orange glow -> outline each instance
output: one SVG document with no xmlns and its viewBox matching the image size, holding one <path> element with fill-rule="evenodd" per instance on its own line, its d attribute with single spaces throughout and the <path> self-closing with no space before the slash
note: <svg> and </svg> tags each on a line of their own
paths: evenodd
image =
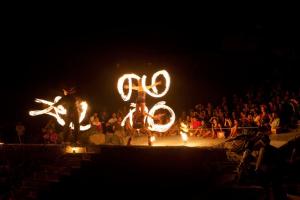
<svg viewBox="0 0 300 200">
<path fill-rule="evenodd" d="M 154 141 L 152 145 L 153 147 L 157 146 L 161 147 L 166 146 L 181 146 L 183 145 L 187 147 L 210 147 L 218 145 L 226 141 L 225 139 L 214 139 L 210 138 L 192 137 L 187 137 L 187 142 L 183 141 L 182 135 L 178 135 L 168 136 L 156 137 L 155 143 Z M 148 137 L 146 136 L 141 136 L 139 137 L 133 137 L 131 143 L 132 146 L 148 146 Z"/>
<path fill-rule="evenodd" d="M 155 136 L 151 136 L 150 139 L 151 142 L 157 141 L 156 140 Z"/>
<path fill-rule="evenodd" d="M 77 147 L 67 146 L 65 152 L 68 153 L 86 153 L 86 147 Z"/>
<path fill-rule="evenodd" d="M 183 132 L 180 132 L 182 140 L 185 142 L 187 142 L 188 138 L 187 134 Z"/>
</svg>

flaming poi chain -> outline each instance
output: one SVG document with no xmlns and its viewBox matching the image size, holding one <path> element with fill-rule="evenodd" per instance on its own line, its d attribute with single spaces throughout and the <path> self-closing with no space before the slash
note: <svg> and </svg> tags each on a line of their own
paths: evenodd
<svg viewBox="0 0 300 200">
<path fill-rule="evenodd" d="M 147 79 L 146 75 L 143 75 L 142 78 L 135 74 L 125 74 L 119 78 L 117 86 L 119 93 L 124 101 L 129 101 L 132 94 L 133 86 L 132 80 L 134 79 L 141 82 L 141 86 L 143 91 L 147 94 L 153 97 L 158 98 L 162 97 L 168 92 L 170 85 L 170 78 L 169 74 L 166 70 L 162 70 L 153 74 L 151 81 L 151 87 L 149 90 L 146 84 L 146 79 Z M 144 111 L 146 113 L 146 117 L 144 119 L 144 123 L 147 122 L 148 126 L 147 128 L 152 131 L 165 132 L 174 124 L 175 120 L 175 114 L 173 110 L 168 106 L 167 106 L 165 101 L 160 101 L 153 106 L 150 110 L 145 106 Z M 160 109 L 167 110 L 170 114 L 170 120 L 165 124 L 156 124 L 151 116 L 154 116 L 156 111 Z M 128 118 L 131 126 L 133 126 L 133 114 L 136 110 L 136 103 L 131 103 L 132 108 L 129 112 L 124 118 L 121 124 L 123 127 Z M 156 86 L 158 76 L 163 76 L 165 80 L 165 89 L 160 94 Z M 129 93 L 125 94 L 124 89 L 124 84 L 127 79 L 128 81 L 128 92 Z"/>
<path fill-rule="evenodd" d="M 42 110 L 29 111 L 29 115 L 34 116 L 45 114 L 47 114 L 56 118 L 57 122 L 62 126 L 66 125 L 65 124 L 65 122 L 61 116 L 62 115 L 66 115 L 67 111 L 62 105 L 60 105 L 54 106 L 54 104 L 60 102 L 58 101 L 62 98 L 61 96 L 57 96 L 56 98 L 55 96 L 54 102 L 49 101 L 41 99 L 36 98 L 35 101 L 35 102 L 44 104 L 50 106 Z M 81 102 L 80 103 L 80 111 L 79 122 L 80 124 L 83 120 L 85 118 L 88 106 L 87 102 L 83 101 Z M 80 125 L 80 130 L 83 131 L 87 130 L 92 126 L 89 124 L 85 125 Z M 73 129 L 74 129 L 74 126 L 71 122 L 69 126 Z"/>
</svg>

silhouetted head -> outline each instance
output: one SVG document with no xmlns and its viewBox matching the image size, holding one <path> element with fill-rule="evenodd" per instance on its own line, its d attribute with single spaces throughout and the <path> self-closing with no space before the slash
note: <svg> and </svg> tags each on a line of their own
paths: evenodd
<svg viewBox="0 0 300 200">
<path fill-rule="evenodd" d="M 63 88 L 63 91 L 64 95 L 72 94 L 76 93 L 76 91 L 75 87 L 70 87 L 72 88 Z"/>
</svg>

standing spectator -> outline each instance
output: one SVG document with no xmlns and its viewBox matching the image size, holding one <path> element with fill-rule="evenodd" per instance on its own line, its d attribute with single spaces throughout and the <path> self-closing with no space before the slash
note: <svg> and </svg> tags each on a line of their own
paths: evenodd
<svg viewBox="0 0 300 200">
<path fill-rule="evenodd" d="M 16 125 L 16 128 L 17 140 L 19 144 L 23 144 L 24 143 L 25 133 L 26 128 L 25 127 L 22 122 L 18 122 Z"/>
</svg>

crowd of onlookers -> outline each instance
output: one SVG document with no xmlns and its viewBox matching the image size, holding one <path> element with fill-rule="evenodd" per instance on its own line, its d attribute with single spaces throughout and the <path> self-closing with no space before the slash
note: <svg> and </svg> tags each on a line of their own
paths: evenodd
<svg viewBox="0 0 300 200">
<path fill-rule="evenodd" d="M 187 112 L 183 112 L 178 118 L 174 126 L 164 135 L 179 134 L 181 124 L 183 123 L 188 127 L 190 136 L 220 138 L 233 137 L 240 133 L 246 132 L 250 130 L 263 131 L 269 134 L 277 134 L 287 132 L 297 126 L 298 120 L 300 120 L 300 90 L 299 85 L 292 89 L 288 89 L 277 83 L 278 84 L 264 83 L 261 87 L 254 89 L 249 89 L 243 94 L 234 94 L 229 97 L 224 96 L 218 101 L 205 104 L 199 104 Z M 123 129 L 120 125 L 124 115 L 120 110 L 117 114 L 113 113 L 110 117 L 104 112 L 101 113 L 99 117 L 96 112 L 91 119 L 92 124 L 101 132 L 112 132 L 119 131 Z M 125 126 L 124 131 L 128 132 L 132 131 L 130 126 Z"/>
<path fill-rule="evenodd" d="M 276 134 L 286 132 L 295 127 L 300 119 L 300 91 L 299 86 L 289 90 L 278 84 L 273 85 L 269 84 L 263 84 L 259 88 L 247 90 L 244 94 L 234 94 L 231 96 L 224 96 L 216 102 L 210 102 L 203 104 L 198 104 L 187 112 L 182 112 L 181 115 L 177 115 L 177 119 L 173 126 L 163 135 L 175 135 L 180 133 L 182 123 L 189 129 L 188 135 L 192 136 L 216 138 L 222 138 L 233 137 L 241 133 L 251 130 L 258 130 L 267 132 L 269 134 Z M 135 132 L 128 122 L 122 128 L 121 123 L 124 117 L 127 113 L 128 109 L 124 108 L 116 112 L 109 114 L 104 110 L 100 113 L 96 112 L 90 115 L 89 121 L 91 125 L 91 130 L 85 131 L 91 134 L 102 133 L 106 135 L 111 134 L 115 134 L 124 137 L 131 135 Z M 42 141 L 45 143 L 51 143 L 53 144 L 62 142 L 63 138 L 62 127 L 57 125 L 55 118 L 51 118 L 41 131 Z M 15 125 L 16 138 L 15 142 L 20 143 L 24 143 L 24 139 L 26 135 L 26 127 L 20 122 Z M 165 114 L 160 120 L 156 120 L 157 123 L 163 123 L 168 120 Z"/>
<path fill-rule="evenodd" d="M 201 104 L 196 105 L 194 109 L 191 109 L 188 113 L 184 112 L 179 119 L 179 121 L 188 124 L 192 134 L 205 137 L 233 137 L 240 133 L 253 129 L 266 132 L 269 134 L 276 134 L 286 132 L 295 127 L 300 119 L 300 89 L 294 90 L 288 90 L 283 88 L 279 85 L 269 87 L 265 85 L 255 90 L 249 90 L 244 94 L 239 95 L 235 94 L 230 97 L 222 97 L 222 99 L 214 104 L 210 102 L 205 105 Z"/>
<path fill-rule="evenodd" d="M 222 97 L 218 102 L 209 102 L 206 104 L 199 104 L 187 112 L 183 112 L 178 116 L 175 124 L 163 135 L 175 135 L 180 133 L 182 122 L 188 127 L 190 136 L 221 138 L 233 137 L 241 133 L 244 133 L 250 130 L 259 131 L 263 131 L 269 134 L 277 134 L 286 132 L 295 127 L 300 119 L 300 89 L 289 90 L 283 87 L 279 84 L 273 85 L 264 84 L 259 88 L 247 90 L 244 94 L 234 94 L 229 97 Z M 105 112 L 97 113 L 96 111 L 90 118 L 90 122 L 92 126 L 92 131 L 100 133 L 116 133 L 124 136 L 132 134 L 133 130 L 127 122 L 123 128 L 121 124 L 126 108 L 110 115 Z"/>
</svg>

